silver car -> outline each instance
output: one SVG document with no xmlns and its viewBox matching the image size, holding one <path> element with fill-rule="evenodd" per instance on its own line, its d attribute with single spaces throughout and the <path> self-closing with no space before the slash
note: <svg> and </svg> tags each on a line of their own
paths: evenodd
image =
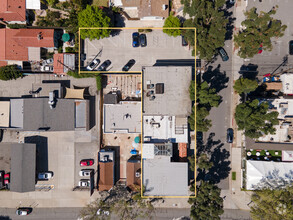
<svg viewBox="0 0 293 220">
<path fill-rule="evenodd" d="M 91 175 L 91 171 L 92 173 L 93 169 L 81 169 L 83 170 L 79 171 L 79 176 L 86 176 L 86 177 Z"/>
</svg>

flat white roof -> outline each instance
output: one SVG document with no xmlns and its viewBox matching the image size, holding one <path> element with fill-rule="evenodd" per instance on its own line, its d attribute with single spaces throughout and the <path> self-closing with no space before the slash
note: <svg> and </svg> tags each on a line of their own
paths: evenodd
<svg viewBox="0 0 293 220">
<path fill-rule="evenodd" d="M 163 140 L 167 140 L 172 142 L 173 143 L 188 143 L 188 122 L 187 117 L 164 116 L 143 116 L 143 137 L 146 138 L 151 138 L 151 142 L 158 142 L 158 139 L 160 143 Z"/>
<path fill-rule="evenodd" d="M 10 115 L 10 102 L 8 101 L 1 101 L 0 104 L 0 127 L 9 127 Z"/>
<path fill-rule="evenodd" d="M 282 84 L 283 88 L 282 89 L 283 93 L 288 94 L 293 94 L 293 75 L 291 74 L 282 74 L 280 77 L 281 82 L 282 80 Z"/>
<path fill-rule="evenodd" d="M 147 159 L 153 159 L 155 155 L 154 152 L 154 143 L 143 143 L 142 150 L 142 158 Z"/>
<path fill-rule="evenodd" d="M 166 156 L 161 156 L 153 159 L 143 159 L 143 174 L 142 176 L 143 180 L 143 184 L 146 190 L 145 191 L 144 196 L 189 196 L 188 185 L 188 162 L 171 162 L 170 157 Z"/>
<path fill-rule="evenodd" d="M 286 185 L 287 184 L 293 183 L 292 175 L 293 169 L 293 164 L 289 162 L 284 162 L 262 161 L 255 161 L 247 160 L 246 171 L 246 186 L 247 190 L 251 190 L 262 189 L 266 187 L 272 187 L 272 188 L 280 186 L 281 187 Z M 283 183 L 286 181 L 288 183 Z"/>
<path fill-rule="evenodd" d="M 41 0 L 26 0 L 26 9 L 40 9 L 41 4 L 40 1 Z"/>
<path fill-rule="evenodd" d="M 140 133 L 141 131 L 141 102 L 135 101 L 131 102 L 123 101 L 116 104 L 104 104 L 104 133 Z"/>
</svg>

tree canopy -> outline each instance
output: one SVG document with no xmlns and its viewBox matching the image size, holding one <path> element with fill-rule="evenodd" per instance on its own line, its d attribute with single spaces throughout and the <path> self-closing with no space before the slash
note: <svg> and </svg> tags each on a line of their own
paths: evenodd
<svg viewBox="0 0 293 220">
<path fill-rule="evenodd" d="M 251 8 L 249 11 L 245 12 L 246 19 L 241 23 L 244 29 L 234 36 L 234 40 L 236 48 L 240 48 L 239 49 L 238 55 L 242 58 L 252 57 L 258 53 L 261 46 L 263 50 L 267 50 L 272 51 L 272 46 L 271 37 L 282 37 L 287 27 L 286 25 L 282 25 L 281 21 L 274 18 L 270 16 L 275 15 L 277 6 L 274 7 L 267 13 L 261 11 L 258 15 L 256 7 Z"/>
<path fill-rule="evenodd" d="M 204 81 L 200 83 L 197 83 L 197 103 L 198 103 L 203 106 L 206 106 L 207 108 L 216 107 L 220 104 L 221 98 L 221 96 L 216 93 L 216 89 L 214 88 L 210 88 L 209 84 L 205 81 Z"/>
<path fill-rule="evenodd" d="M 210 0 L 181 0 L 182 4 L 184 4 L 184 14 L 188 13 L 191 18 L 186 20 L 184 23 L 184 27 L 196 27 L 196 35 L 197 33 L 196 41 L 197 55 L 202 59 L 211 60 L 216 53 L 216 49 L 220 47 L 224 46 L 225 37 L 226 33 L 226 28 L 228 21 L 224 14 L 223 7 L 226 1 L 224 0 L 216 0 L 218 1 Z M 183 34 L 187 40 L 191 44 L 192 42 L 192 31 L 184 31 Z"/>
<path fill-rule="evenodd" d="M 269 105 L 268 102 L 260 102 L 256 99 L 252 101 L 247 101 L 236 106 L 235 119 L 239 130 L 244 130 L 246 136 L 253 138 L 258 138 L 264 135 L 271 134 L 275 134 L 275 129 L 273 126 L 279 124 L 278 118 L 278 112 L 268 112 Z"/>
<path fill-rule="evenodd" d="M 171 13 L 169 17 L 167 18 L 166 19 L 164 23 L 164 28 L 176 28 L 181 27 L 181 23 L 178 17 L 176 17 Z M 181 35 L 181 29 L 163 29 L 163 32 L 169 35 L 170 36 L 176 37 L 177 36 Z"/>
<path fill-rule="evenodd" d="M 252 80 L 247 78 L 240 77 L 240 78 L 236 80 L 234 85 L 233 87 L 236 92 L 241 95 L 242 93 L 246 94 L 250 92 L 255 91 L 255 90 L 258 86 L 258 84 L 256 80 Z"/>
<path fill-rule="evenodd" d="M 5 65 L 7 66 L 0 67 L 0 80 L 6 80 L 4 81 L 9 80 L 16 79 L 23 76 L 23 75 L 19 70 L 16 65 Z"/>
<path fill-rule="evenodd" d="M 78 19 L 79 27 L 89 27 L 93 28 L 98 27 L 110 27 L 111 25 L 111 19 L 107 16 L 103 10 L 96 6 L 93 6 L 87 5 L 86 9 L 82 10 L 78 15 Z M 105 37 L 109 37 L 110 35 L 111 30 L 109 29 L 84 29 L 80 30 L 80 37 L 83 39 L 89 38 L 90 40 L 103 38 Z"/>
<path fill-rule="evenodd" d="M 293 205 L 292 201 L 293 195 L 293 187 L 292 185 L 282 189 L 274 189 L 276 190 L 265 189 L 261 191 L 255 191 L 251 198 L 254 204 L 251 208 L 251 212 L 252 218 L 256 220 L 269 219 L 276 219 L 289 220 L 293 219 Z"/>
<path fill-rule="evenodd" d="M 223 205 L 223 200 L 220 196 L 221 190 L 217 186 L 206 181 L 200 181 L 200 183 L 197 187 L 197 194 L 196 198 L 190 198 L 188 202 L 191 204 L 190 217 L 195 220 L 215 220 L 219 219 L 220 220 L 220 215 L 224 214 Z"/>
</svg>

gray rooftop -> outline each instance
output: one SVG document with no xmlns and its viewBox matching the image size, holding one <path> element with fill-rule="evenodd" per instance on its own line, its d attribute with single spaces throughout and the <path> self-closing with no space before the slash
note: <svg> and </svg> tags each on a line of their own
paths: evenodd
<svg viewBox="0 0 293 220">
<path fill-rule="evenodd" d="M 293 150 L 293 144 L 291 143 L 285 143 L 267 142 L 257 142 L 254 140 L 250 138 L 246 137 L 246 148 L 248 149 L 271 150 Z"/>
<path fill-rule="evenodd" d="M 30 144 L 24 143 L 22 144 L 15 143 L 11 144 L 11 177 L 10 190 L 16 192 L 28 192 L 33 191 L 35 190 L 36 172 L 36 145 L 34 144 Z"/>
<path fill-rule="evenodd" d="M 113 132 L 122 133 L 140 133 L 141 131 L 141 102 L 128 102 L 124 101 L 117 104 L 104 104 L 104 133 L 115 133 Z"/>
<path fill-rule="evenodd" d="M 156 157 L 153 159 L 143 159 L 143 184 L 146 188 L 144 195 L 147 196 L 188 196 L 188 163 L 182 162 L 171 162 L 169 157 L 165 157 Z"/>
<path fill-rule="evenodd" d="M 47 98 L 28 98 L 24 99 L 10 99 L 11 107 L 10 126 L 21 130 L 28 131 L 36 131 L 42 129 L 50 131 L 67 131 L 75 129 L 75 100 L 71 99 L 57 99 L 56 106 L 55 108 L 51 109 L 48 103 L 49 99 Z"/>
<path fill-rule="evenodd" d="M 192 68 L 183 66 L 178 67 L 170 66 L 161 66 L 159 67 L 144 67 L 143 70 L 143 111 L 144 115 L 154 115 L 177 116 L 189 116 L 191 112 L 191 101 L 189 95 L 189 88 L 192 78 Z"/>
</svg>

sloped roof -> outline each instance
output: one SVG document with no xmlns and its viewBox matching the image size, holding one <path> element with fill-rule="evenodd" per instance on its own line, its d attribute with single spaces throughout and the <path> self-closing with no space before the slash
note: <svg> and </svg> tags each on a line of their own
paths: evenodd
<svg viewBox="0 0 293 220">
<path fill-rule="evenodd" d="M 99 191 L 109 190 L 113 187 L 114 179 L 114 163 L 112 162 L 99 162 L 99 176 L 100 174 L 99 181 L 99 185 L 98 187 Z"/>
<path fill-rule="evenodd" d="M 36 172 L 36 144 L 30 144 L 24 143 L 22 144 L 14 143 L 12 144 L 11 145 L 11 177 L 10 190 L 16 192 L 28 192 L 33 191 L 35 190 Z"/>
<path fill-rule="evenodd" d="M 5 21 L 26 21 L 26 1 L 24 0 L 1 0 L 0 3 L 0 18 L 1 18 Z"/>
<path fill-rule="evenodd" d="M 61 74 L 67 73 L 70 70 L 68 69 L 74 70 L 75 68 L 75 54 L 63 53 L 57 53 L 59 54 L 54 54 L 53 58 L 54 60 L 54 73 Z"/>
<path fill-rule="evenodd" d="M 141 184 L 141 178 L 136 176 L 136 173 L 137 171 L 142 172 L 138 170 L 141 169 L 141 165 L 140 160 L 128 160 L 127 163 L 127 177 L 126 182 L 127 180 L 127 186 L 130 186 L 134 184 L 140 186 Z"/>
<path fill-rule="evenodd" d="M 4 39 L 0 41 L 0 60 L 11 60 L 28 61 L 28 47 L 54 47 L 54 29 L 0 29 L 0 39 Z"/>
</svg>

